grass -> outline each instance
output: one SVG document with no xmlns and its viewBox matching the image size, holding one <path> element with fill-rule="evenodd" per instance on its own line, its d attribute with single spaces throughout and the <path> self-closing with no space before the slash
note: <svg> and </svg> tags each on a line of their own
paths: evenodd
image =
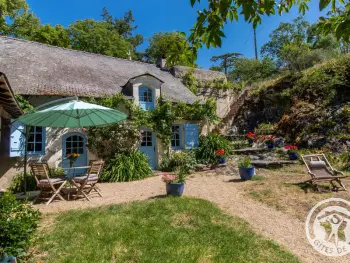
<svg viewBox="0 0 350 263">
<path fill-rule="evenodd" d="M 282 262 L 299 262 L 297 258 L 271 241 L 263 238 L 254 233 L 246 222 L 241 219 L 226 215 L 212 203 L 201 199 L 187 198 L 164 198 L 120 205 L 116 205 L 84 210 L 72 211 L 57 215 L 49 215 L 45 219 L 34 249 L 34 261 L 71 263 L 98 262 L 147 262 L 151 263 L 180 262 L 198 262 L 202 263 L 221 262 Z"/>
<path fill-rule="evenodd" d="M 310 184 L 304 183 L 306 180 L 310 179 L 305 169 L 304 165 L 290 165 L 282 168 L 274 169 L 261 169 L 257 170 L 257 176 L 264 175 L 264 180 L 260 181 L 250 181 L 243 185 L 243 189 L 248 196 L 258 201 L 276 209 L 287 213 L 292 216 L 304 221 L 312 207 L 319 202 L 328 198 L 341 198 L 346 200 L 350 200 L 350 191 L 331 192 L 329 183 L 319 184 L 322 191 L 321 193 L 315 191 L 310 186 Z M 350 179 L 345 178 L 343 181 L 346 187 L 350 188 Z"/>
</svg>

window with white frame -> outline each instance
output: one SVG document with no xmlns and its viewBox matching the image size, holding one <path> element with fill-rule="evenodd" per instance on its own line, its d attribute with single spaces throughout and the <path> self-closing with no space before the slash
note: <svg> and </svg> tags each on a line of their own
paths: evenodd
<svg viewBox="0 0 350 263">
<path fill-rule="evenodd" d="M 181 149 L 181 129 L 180 125 L 173 125 L 172 128 L 172 136 L 171 145 L 173 149 Z"/>
</svg>

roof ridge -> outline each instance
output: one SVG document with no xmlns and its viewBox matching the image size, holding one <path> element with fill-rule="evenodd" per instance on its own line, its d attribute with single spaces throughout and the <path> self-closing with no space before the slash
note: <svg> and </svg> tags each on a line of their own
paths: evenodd
<svg viewBox="0 0 350 263">
<path fill-rule="evenodd" d="M 80 50 L 76 50 L 71 48 L 66 48 L 52 45 L 35 41 L 34 41 L 23 39 L 12 37 L 1 35 L 0 34 L 0 38 L 19 41 L 24 42 L 30 43 L 38 45 L 45 46 L 52 48 L 60 49 L 79 53 L 83 53 L 89 55 L 95 56 L 99 56 L 111 59 L 120 60 L 129 62 L 142 64 L 147 65 L 151 65 L 155 66 L 157 65 L 145 62 L 140 61 L 132 60 L 116 57 L 106 55 L 95 53 Z"/>
</svg>

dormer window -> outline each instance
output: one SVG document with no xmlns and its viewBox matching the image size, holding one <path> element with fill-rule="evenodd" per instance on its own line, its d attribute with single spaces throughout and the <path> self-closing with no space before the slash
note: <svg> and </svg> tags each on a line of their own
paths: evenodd
<svg viewBox="0 0 350 263">
<path fill-rule="evenodd" d="M 154 90 L 148 87 L 141 86 L 139 89 L 139 103 L 141 108 L 147 111 L 155 109 L 154 108 Z"/>
</svg>

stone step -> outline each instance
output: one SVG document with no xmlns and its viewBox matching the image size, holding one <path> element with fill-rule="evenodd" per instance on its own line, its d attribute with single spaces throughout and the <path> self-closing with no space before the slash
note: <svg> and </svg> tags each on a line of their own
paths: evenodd
<svg viewBox="0 0 350 263">
<path fill-rule="evenodd" d="M 251 161 L 251 164 L 256 167 L 260 168 L 273 167 L 282 167 L 284 165 L 289 165 L 296 164 L 300 163 L 298 161 L 284 160 L 265 161 L 263 160 L 253 160 L 255 161 Z"/>
<path fill-rule="evenodd" d="M 265 152 L 271 151 L 270 149 L 266 148 L 255 148 L 251 147 L 249 148 L 245 148 L 231 151 L 234 153 L 237 154 L 251 154 Z"/>
</svg>

